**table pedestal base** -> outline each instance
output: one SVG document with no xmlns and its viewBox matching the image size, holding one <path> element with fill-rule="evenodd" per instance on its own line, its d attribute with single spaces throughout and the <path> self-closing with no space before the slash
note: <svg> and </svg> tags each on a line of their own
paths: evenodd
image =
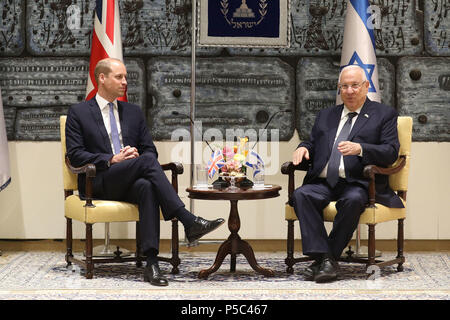
<svg viewBox="0 0 450 320">
<path fill-rule="evenodd" d="M 198 278 L 205 279 L 212 273 L 218 270 L 222 264 L 225 257 L 229 254 L 231 255 L 230 272 L 236 272 L 236 254 L 243 254 L 252 268 L 257 272 L 270 277 L 274 276 L 274 272 L 273 270 L 260 267 L 257 262 L 252 248 L 249 243 L 241 239 L 238 233 L 240 226 L 240 221 L 237 206 L 237 200 L 230 200 L 231 204 L 230 217 L 229 215 L 228 226 L 231 234 L 227 240 L 220 245 L 214 264 L 209 269 L 201 270 L 198 275 Z"/>
</svg>

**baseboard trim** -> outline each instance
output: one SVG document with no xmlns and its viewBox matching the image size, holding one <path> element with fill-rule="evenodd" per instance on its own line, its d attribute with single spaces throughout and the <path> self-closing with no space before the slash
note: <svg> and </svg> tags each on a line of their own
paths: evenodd
<svg viewBox="0 0 450 320">
<path fill-rule="evenodd" d="M 66 252 L 66 247 L 65 240 L 61 239 L 0 239 L 0 251 L 57 251 Z M 445 252 L 450 251 L 450 240 L 404 240 L 404 252 L 423 251 L 434 251 Z M 245 240 L 250 243 L 254 251 L 267 252 L 286 251 L 286 240 L 277 239 L 275 240 Z M 192 247 L 187 247 L 184 243 L 180 243 L 180 252 L 216 252 L 223 240 L 207 240 L 200 241 L 198 246 Z M 376 240 L 376 249 L 380 251 L 392 252 L 397 250 L 397 244 L 396 240 Z M 125 248 L 129 250 L 135 250 L 135 240 L 131 239 L 111 239 L 111 245 L 117 245 L 121 248 Z M 73 252 L 80 252 L 84 250 L 85 242 L 79 239 L 73 239 Z M 162 239 L 160 243 L 160 252 L 169 252 L 171 247 L 170 239 Z M 301 252 L 301 240 L 295 240 L 295 252 Z M 104 239 L 94 239 L 94 246 L 98 246 L 104 244 Z M 367 246 L 367 241 L 361 240 L 361 246 Z M 354 239 L 350 243 L 354 251 L 355 245 Z"/>
</svg>

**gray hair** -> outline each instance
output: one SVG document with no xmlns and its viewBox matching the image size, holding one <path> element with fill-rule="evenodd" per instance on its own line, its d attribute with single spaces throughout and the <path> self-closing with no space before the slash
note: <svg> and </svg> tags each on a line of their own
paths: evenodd
<svg viewBox="0 0 450 320">
<path fill-rule="evenodd" d="M 364 69 L 358 65 L 348 65 L 341 69 L 338 80 L 338 83 L 340 83 L 342 73 L 346 70 L 354 69 L 355 70 L 359 70 L 362 76 L 362 80 L 365 81 L 367 81 L 367 78 L 366 73 Z"/>
</svg>

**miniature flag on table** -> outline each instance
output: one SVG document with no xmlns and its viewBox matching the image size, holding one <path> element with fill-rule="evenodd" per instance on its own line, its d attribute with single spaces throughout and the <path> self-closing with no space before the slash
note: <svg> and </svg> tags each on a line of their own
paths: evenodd
<svg viewBox="0 0 450 320">
<path fill-rule="evenodd" d="M 253 150 L 252 149 L 248 156 L 245 164 L 248 168 L 249 167 L 253 168 L 253 177 L 255 177 L 255 175 L 261 172 L 264 172 L 264 162 L 262 158 Z"/>
<path fill-rule="evenodd" d="M 11 181 L 11 178 L 9 164 L 9 154 L 7 138 L 6 128 L 3 110 L 2 100 L 1 93 L 0 89 L 0 191 L 7 187 Z"/>
<path fill-rule="evenodd" d="M 368 0 L 347 0 L 347 10 L 345 20 L 343 46 L 341 56 L 340 69 L 350 65 L 358 65 L 364 69 L 366 74 L 367 79 L 370 84 L 368 94 L 369 99 L 380 102 L 381 96 L 379 91 L 378 72 L 375 50 L 374 22 Z M 339 93 L 339 91 L 336 98 L 336 104 L 343 104 Z"/>
<path fill-rule="evenodd" d="M 86 100 L 89 100 L 93 98 L 97 92 L 98 87 L 95 78 L 94 71 L 96 66 L 99 61 L 105 58 L 115 58 L 123 61 L 121 34 L 120 25 L 120 20 L 118 0 L 96 0 L 96 4 L 94 22 L 94 30 L 93 34 L 90 60 L 88 81 L 86 95 Z M 127 101 L 127 95 L 126 91 L 123 97 L 118 98 L 118 100 Z"/>
<path fill-rule="evenodd" d="M 221 150 L 217 150 L 212 153 L 210 160 L 208 162 L 208 175 L 211 179 L 212 178 L 218 170 L 224 166 L 225 164 L 224 158 L 222 153 Z"/>
</svg>

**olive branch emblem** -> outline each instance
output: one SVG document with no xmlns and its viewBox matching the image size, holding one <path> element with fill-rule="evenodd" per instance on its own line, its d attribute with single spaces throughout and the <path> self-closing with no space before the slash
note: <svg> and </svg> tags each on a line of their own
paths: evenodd
<svg viewBox="0 0 450 320">
<path fill-rule="evenodd" d="M 229 25 L 233 25 L 234 24 L 234 20 L 233 18 L 229 19 L 228 17 L 229 9 L 229 0 L 220 0 L 220 5 L 221 9 L 220 10 L 225 19 Z M 259 0 L 259 8 L 258 13 L 259 11 L 260 16 L 259 20 L 256 23 L 252 24 L 252 27 L 260 24 L 264 19 L 267 13 L 267 1 L 269 0 Z M 242 2 L 245 3 L 245 0 Z"/>
</svg>

